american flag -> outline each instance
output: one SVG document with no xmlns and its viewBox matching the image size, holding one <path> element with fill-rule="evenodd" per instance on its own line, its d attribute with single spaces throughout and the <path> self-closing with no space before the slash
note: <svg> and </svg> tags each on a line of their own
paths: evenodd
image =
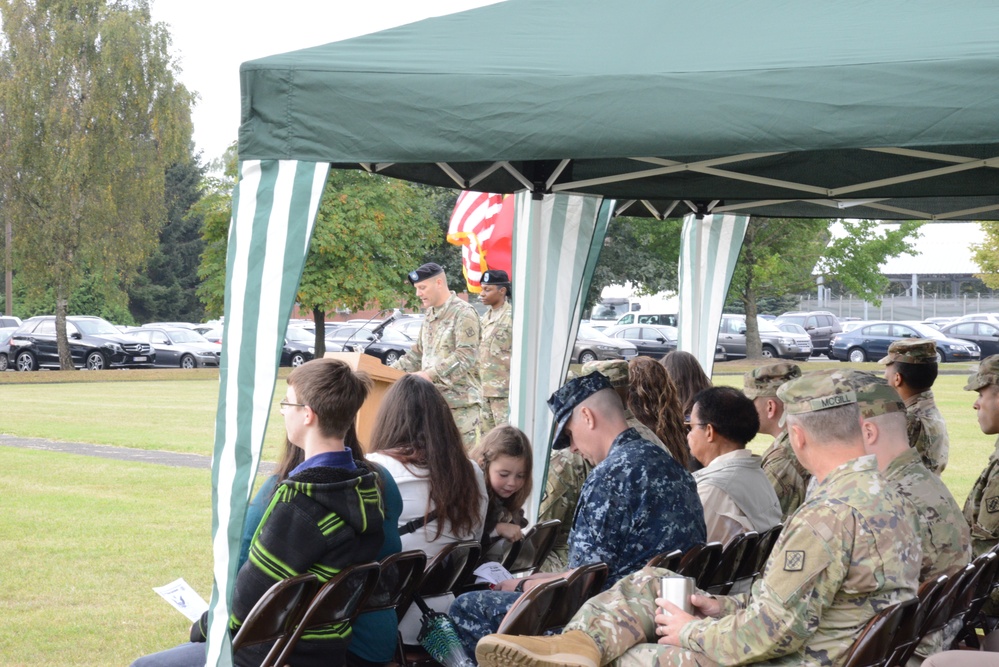
<svg viewBox="0 0 999 667">
<path fill-rule="evenodd" d="M 463 191 L 459 196 L 450 220 L 447 238 L 448 242 L 462 247 L 462 266 L 469 292 L 478 294 L 481 290 L 480 279 L 485 270 L 503 270 L 512 276 L 512 241 L 514 210 L 514 198 L 509 195 Z"/>
</svg>

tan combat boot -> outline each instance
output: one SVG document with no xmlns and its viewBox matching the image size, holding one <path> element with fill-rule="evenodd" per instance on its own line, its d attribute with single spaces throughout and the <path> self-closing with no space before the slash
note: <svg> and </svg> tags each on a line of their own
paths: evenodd
<svg viewBox="0 0 999 667">
<path fill-rule="evenodd" d="M 480 667 L 601 667 L 601 655 L 598 646 L 590 636 L 578 630 L 559 635 L 548 637 L 536 637 L 493 634 L 485 637 L 478 642 L 476 649 L 476 657 Z"/>
</svg>

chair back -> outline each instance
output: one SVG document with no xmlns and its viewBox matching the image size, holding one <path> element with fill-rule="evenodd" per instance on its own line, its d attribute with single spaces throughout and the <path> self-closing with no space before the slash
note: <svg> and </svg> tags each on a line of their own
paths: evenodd
<svg viewBox="0 0 999 667">
<path fill-rule="evenodd" d="M 667 569 L 672 571 L 676 571 L 684 554 L 682 550 L 677 549 L 672 551 L 659 554 L 655 556 L 647 563 L 647 567 L 651 567 Z"/>
<path fill-rule="evenodd" d="M 264 661 L 263 666 L 273 664 L 273 659 L 281 650 L 290 634 L 301 618 L 319 586 L 318 578 L 309 572 L 301 575 L 278 581 L 260 598 L 247 615 L 233 640 L 232 648 L 234 653 L 242 647 L 267 642 L 275 642 Z"/>
<path fill-rule="evenodd" d="M 973 588 L 967 597 L 966 610 L 962 627 L 955 638 L 952 647 L 956 648 L 963 639 L 971 648 L 979 648 L 977 629 L 981 628 L 984 635 L 989 633 L 991 629 L 981 612 L 989 597 L 999 575 L 999 553 L 993 550 L 981 555 L 973 561 L 978 571 Z"/>
<path fill-rule="evenodd" d="M 694 579 L 698 588 L 704 589 L 702 583 L 715 567 L 723 550 L 720 542 L 711 542 L 703 545 L 696 545 L 685 553 L 677 570 L 678 574 L 690 577 Z"/>
<path fill-rule="evenodd" d="M 727 594 L 737 579 L 744 560 L 755 557 L 753 553 L 759 540 L 759 534 L 753 530 L 738 535 L 731 539 L 723 549 L 720 557 L 712 569 L 705 573 L 703 589 L 712 594 L 723 595 Z"/>
<path fill-rule="evenodd" d="M 322 587 L 310 603 L 294 631 L 284 646 L 277 660 L 276 665 L 290 665 L 292 655 L 299 640 L 308 629 L 352 621 L 357 616 L 371 591 L 375 588 L 378 579 L 380 567 L 377 562 L 352 565 L 342 570 Z"/>
<path fill-rule="evenodd" d="M 758 561 L 756 564 L 756 576 L 761 575 L 782 533 L 783 528 L 783 524 L 778 524 L 761 534 L 757 552 Z"/>
<path fill-rule="evenodd" d="M 511 635 L 526 635 L 533 636 L 542 634 L 546 628 L 546 620 L 557 596 L 565 591 L 567 584 L 565 578 L 547 580 L 535 586 L 520 596 L 509 609 L 501 622 L 497 633 Z"/>
<path fill-rule="evenodd" d="M 953 575 L 944 583 L 935 599 L 929 607 L 919 631 L 920 638 L 938 631 L 942 631 L 951 618 L 958 595 L 963 589 L 964 583 L 974 570 L 974 565 L 970 564 Z"/>
<path fill-rule="evenodd" d="M 607 563 L 594 563 L 575 568 L 566 577 L 566 588 L 554 600 L 548 616 L 545 620 L 545 631 L 555 630 L 564 626 L 576 613 L 588 599 L 600 593 L 603 589 L 607 579 L 609 571 Z"/>
<path fill-rule="evenodd" d="M 412 600 L 412 595 L 422 580 L 427 560 L 426 554 L 419 550 L 411 550 L 388 555 L 380 561 L 379 576 L 360 613 L 364 613 L 389 609 L 407 608 Z"/>
<path fill-rule="evenodd" d="M 909 600 L 888 606 L 873 616 L 854 642 L 844 659 L 841 667 L 882 667 L 887 664 L 893 649 L 894 636 L 897 632 L 907 610 L 914 609 L 918 603 L 917 597 Z"/>
<path fill-rule="evenodd" d="M 557 519 L 540 522 L 531 527 L 519 543 L 519 548 L 512 550 L 504 563 L 504 567 L 513 574 L 532 574 L 544 563 L 555 543 L 561 522 Z"/>
<path fill-rule="evenodd" d="M 445 546 L 427 565 L 417 591 L 423 599 L 455 592 L 475 568 L 478 561 L 481 548 L 480 542 L 475 541 L 453 542 Z M 400 613 L 404 614 L 406 610 L 399 607 Z"/>
</svg>

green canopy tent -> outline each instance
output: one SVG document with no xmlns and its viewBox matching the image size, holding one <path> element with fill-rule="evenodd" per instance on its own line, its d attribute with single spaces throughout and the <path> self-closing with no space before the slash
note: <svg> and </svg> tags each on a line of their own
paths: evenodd
<svg viewBox="0 0 999 667">
<path fill-rule="evenodd" d="M 226 621 L 238 542 L 274 384 L 282 329 L 291 310 L 323 184 L 329 168 L 356 168 L 426 183 L 497 192 L 518 192 L 515 279 L 532 286 L 530 299 L 517 299 L 514 420 L 545 450 L 550 427 L 542 399 L 560 381 L 587 279 L 611 214 L 685 216 L 681 301 L 688 345 L 710 340 L 720 305 L 693 293 L 693 284 L 724 292 L 747 215 L 952 220 L 999 218 L 999 40 L 999 6 L 985 2 L 936 3 L 925 0 L 826 3 L 768 0 L 677 2 L 658 0 L 508 0 L 502 3 L 327 45 L 249 62 L 241 67 L 240 183 L 234 196 L 226 291 L 226 320 L 213 479 L 216 507 L 213 534 L 216 557 L 209 664 L 228 664 Z"/>
</svg>

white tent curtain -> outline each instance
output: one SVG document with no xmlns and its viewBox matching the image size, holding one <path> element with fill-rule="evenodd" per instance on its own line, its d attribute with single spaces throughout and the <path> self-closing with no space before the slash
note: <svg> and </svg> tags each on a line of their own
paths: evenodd
<svg viewBox="0 0 999 667">
<path fill-rule="evenodd" d="M 725 215 L 710 215 L 699 218 L 689 214 L 684 220 L 682 232 L 679 271 L 679 283 L 680 303 L 678 349 L 694 354 L 710 379 L 713 369 L 714 351 L 717 344 L 718 332 L 725 301 L 749 220 L 749 216 Z"/>
<path fill-rule="evenodd" d="M 239 181 L 233 193 L 232 218 L 228 239 L 224 321 L 218 406 L 212 471 L 214 580 L 209 621 L 207 665 L 232 666 L 231 645 L 227 625 L 246 510 L 252 491 L 271 405 L 285 330 L 292 311 L 329 165 L 325 163 L 268 160 L 240 162 Z"/>
<path fill-rule="evenodd" d="M 563 382 L 571 357 L 583 303 L 603 242 L 615 202 L 600 197 L 558 194 L 536 199 L 527 190 L 516 194 L 513 248 L 513 303 L 514 333 L 511 373 L 510 421 L 526 433 L 533 444 L 534 456 L 532 504 L 525 509 L 528 516 L 535 516 L 543 490 L 553 425 L 546 400 Z"/>
</svg>

